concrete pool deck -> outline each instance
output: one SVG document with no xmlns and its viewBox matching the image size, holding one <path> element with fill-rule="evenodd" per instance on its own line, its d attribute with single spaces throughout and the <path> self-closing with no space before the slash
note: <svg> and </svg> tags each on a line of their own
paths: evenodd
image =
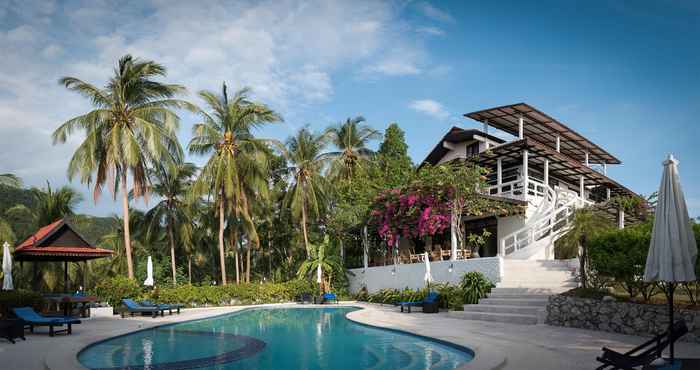
<svg viewBox="0 0 700 370">
<path fill-rule="evenodd" d="M 472 321 L 450 318 L 445 313 L 427 315 L 417 312 L 410 314 L 400 313 L 396 307 L 356 303 L 342 304 L 365 308 L 348 314 L 349 319 L 365 324 L 405 331 L 454 343 L 474 350 L 476 357 L 463 369 L 513 369 L 522 370 L 565 369 L 570 370 L 595 368 L 595 358 L 603 346 L 619 349 L 631 348 L 645 340 L 640 337 L 577 329 L 538 325 L 534 326 Z M 77 369 L 82 368 L 77 360 L 77 353 L 91 343 L 138 330 L 165 324 L 203 318 L 237 311 L 251 306 L 230 307 L 185 309 L 180 315 L 165 316 L 155 319 L 148 317 L 121 318 L 114 316 L 95 317 L 75 326 L 71 336 L 60 335 L 50 338 L 46 329 L 40 328 L 37 334 L 27 334 L 27 340 L 12 344 L 0 338 L 0 369 L 39 370 L 50 369 L 54 370 Z M 676 347 L 676 356 L 700 358 L 700 344 L 680 342 Z M 309 305 L 283 304 L 255 307 L 314 307 Z"/>
</svg>

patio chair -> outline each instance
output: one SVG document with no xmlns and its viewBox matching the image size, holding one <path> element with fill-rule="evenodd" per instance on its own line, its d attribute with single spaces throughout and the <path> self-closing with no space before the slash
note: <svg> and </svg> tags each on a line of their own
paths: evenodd
<svg viewBox="0 0 700 370">
<path fill-rule="evenodd" d="M 29 328 L 30 332 L 33 333 L 34 327 L 37 326 L 49 326 L 49 336 L 53 337 L 55 334 L 64 332 L 69 335 L 72 334 L 72 324 L 81 324 L 81 321 L 77 319 L 69 317 L 45 317 L 35 312 L 33 308 L 29 307 L 22 307 L 13 309 L 14 314 L 20 319 L 24 321 L 24 325 Z M 62 326 L 65 324 L 67 325 L 67 329 L 56 330 L 53 328 Z"/>
<path fill-rule="evenodd" d="M 614 369 L 635 370 L 635 368 L 646 366 L 662 356 L 662 352 L 671 342 L 675 342 L 689 331 L 683 320 L 674 323 L 673 330 L 673 335 L 669 337 L 669 333 L 665 332 L 656 336 L 648 341 L 633 349 L 624 353 L 620 353 L 610 349 L 603 347 L 603 356 L 597 357 L 597 361 L 603 363 L 597 370 L 601 370 L 610 368 Z"/>
<path fill-rule="evenodd" d="M 156 306 L 144 306 L 140 305 L 131 299 L 122 299 L 122 303 L 126 306 L 126 311 L 122 311 L 121 315 L 122 319 L 127 311 L 132 317 L 136 313 L 150 313 L 154 319 L 156 318 L 160 312 L 160 316 L 164 316 L 164 312 L 165 308 L 160 307 Z"/>
<path fill-rule="evenodd" d="M 434 313 L 438 312 L 438 306 L 439 294 L 436 292 L 429 292 L 427 296 L 421 301 L 407 302 L 399 302 L 398 304 L 401 308 L 402 313 L 406 307 L 408 313 L 411 313 L 411 307 L 423 307 L 423 312 L 428 313 Z"/>
<path fill-rule="evenodd" d="M 312 294 L 308 293 L 302 293 L 298 296 L 297 297 L 296 302 L 299 304 L 305 304 L 312 303 L 313 301 Z"/>
<path fill-rule="evenodd" d="M 330 303 L 331 301 L 335 301 L 336 304 L 338 304 L 338 300 L 336 294 L 331 292 L 327 293 L 324 293 L 322 296 L 322 303 Z"/>
<path fill-rule="evenodd" d="M 161 304 L 153 303 L 152 301 L 148 300 L 144 300 L 138 303 L 142 306 L 150 307 L 155 306 L 159 308 L 163 308 L 164 310 L 168 310 L 170 315 L 172 315 L 174 309 L 178 315 L 179 313 L 180 315 L 180 309 L 184 308 L 186 306 L 183 304 L 164 304 L 166 303 Z"/>
</svg>

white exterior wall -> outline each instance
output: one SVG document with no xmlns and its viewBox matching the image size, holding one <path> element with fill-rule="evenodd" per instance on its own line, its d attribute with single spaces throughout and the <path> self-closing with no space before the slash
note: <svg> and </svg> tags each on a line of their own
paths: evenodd
<svg viewBox="0 0 700 370">
<path fill-rule="evenodd" d="M 501 217 L 497 218 L 497 236 L 499 240 L 505 236 L 510 234 L 525 226 L 526 218 L 516 215 L 515 216 Z"/>
<path fill-rule="evenodd" d="M 411 264 L 404 264 L 370 267 L 363 272 L 363 268 L 349 270 L 355 275 L 349 275 L 351 293 L 358 292 L 363 286 L 367 287 L 368 292 L 372 293 L 385 288 L 402 289 L 406 288 L 415 289 L 420 289 L 424 287 L 425 263 L 415 263 Z M 486 257 L 465 260 L 449 261 L 437 261 L 431 262 L 431 273 L 435 283 L 443 283 L 458 284 L 464 273 L 471 271 L 477 271 L 481 272 L 494 283 L 500 282 L 503 276 L 503 261 L 501 257 Z M 453 263 L 453 271 L 449 272 L 449 265 Z M 395 274 L 391 275 L 394 268 L 396 268 Z"/>
<path fill-rule="evenodd" d="M 438 164 L 446 162 L 454 159 L 461 158 L 466 158 L 466 148 L 467 144 L 472 142 L 462 142 L 453 144 L 454 148 L 448 151 L 440 160 Z"/>
</svg>

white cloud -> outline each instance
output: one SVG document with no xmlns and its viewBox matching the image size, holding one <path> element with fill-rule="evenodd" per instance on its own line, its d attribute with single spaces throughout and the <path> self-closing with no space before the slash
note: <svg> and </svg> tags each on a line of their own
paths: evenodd
<svg viewBox="0 0 700 370">
<path fill-rule="evenodd" d="M 451 23 L 455 22 L 454 17 L 449 13 L 432 5 L 428 2 L 422 2 L 417 4 L 418 10 L 425 16 L 431 19 L 442 22 Z"/>
<path fill-rule="evenodd" d="M 430 99 L 423 99 L 421 100 L 414 100 L 409 104 L 409 108 L 421 113 L 431 116 L 438 119 L 445 119 L 449 117 L 449 113 L 442 104 L 434 100 Z"/>
<path fill-rule="evenodd" d="M 437 27 L 427 26 L 423 26 L 425 27 L 420 27 L 415 30 L 419 33 L 424 34 L 432 36 L 443 36 L 446 34 L 445 31 Z"/>
</svg>

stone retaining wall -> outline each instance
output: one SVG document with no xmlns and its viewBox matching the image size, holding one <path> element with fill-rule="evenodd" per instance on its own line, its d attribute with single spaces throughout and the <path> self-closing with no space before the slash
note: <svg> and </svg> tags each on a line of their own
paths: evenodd
<svg viewBox="0 0 700 370">
<path fill-rule="evenodd" d="M 642 304 L 601 300 L 588 299 L 559 295 L 550 296 L 547 308 L 547 317 L 545 321 L 548 325 L 580 328 L 643 336 L 653 336 L 668 329 L 669 322 L 667 306 Z M 674 316 L 676 320 L 684 318 L 690 332 L 680 340 L 684 341 L 700 343 L 700 311 L 686 310 L 676 310 Z"/>
</svg>

